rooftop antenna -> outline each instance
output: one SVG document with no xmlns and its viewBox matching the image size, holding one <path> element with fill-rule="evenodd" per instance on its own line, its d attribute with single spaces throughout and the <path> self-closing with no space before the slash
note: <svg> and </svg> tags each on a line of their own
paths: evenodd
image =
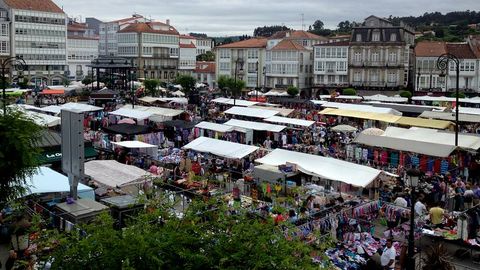
<svg viewBox="0 0 480 270">
<path fill-rule="evenodd" d="M 305 27 L 304 20 L 304 13 L 299 14 L 301 15 L 301 19 L 302 23 L 301 25 L 302 29 L 303 32 Z"/>
</svg>

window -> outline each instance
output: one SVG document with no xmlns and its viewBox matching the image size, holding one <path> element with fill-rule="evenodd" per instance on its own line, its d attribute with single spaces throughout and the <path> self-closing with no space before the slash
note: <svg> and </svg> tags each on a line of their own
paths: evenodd
<svg viewBox="0 0 480 270">
<path fill-rule="evenodd" d="M 294 80 L 293 82 L 293 78 L 287 78 L 287 85 L 291 86 L 292 84 L 293 86 Z"/>
<path fill-rule="evenodd" d="M 394 33 L 393 32 L 390 36 L 390 41 L 393 42 L 397 41 L 397 35 Z"/>
<path fill-rule="evenodd" d="M 248 50 L 248 59 L 258 59 L 258 50 Z"/>
<path fill-rule="evenodd" d="M 355 52 L 354 57 L 354 61 L 357 62 L 361 62 L 361 52 Z"/>
<path fill-rule="evenodd" d="M 343 48 L 341 49 L 342 55 L 341 53 L 341 58 L 347 58 L 347 48 Z"/>
<path fill-rule="evenodd" d="M 361 80 L 361 72 L 357 71 L 354 73 L 354 81 L 356 82 L 360 82 Z"/>
<path fill-rule="evenodd" d="M 220 52 L 220 59 L 229 59 L 231 57 L 230 50 L 226 49 L 221 49 Z"/>
<path fill-rule="evenodd" d="M 395 63 L 397 60 L 397 54 L 394 52 L 390 52 L 389 55 L 389 62 Z"/>
<path fill-rule="evenodd" d="M 315 71 L 324 71 L 325 69 L 324 62 L 318 61 L 320 62 L 316 62 L 315 65 Z"/>
<path fill-rule="evenodd" d="M 375 30 L 372 34 L 372 40 L 373 42 L 377 42 L 380 41 L 380 32 L 376 31 Z"/>
<path fill-rule="evenodd" d="M 336 63 L 337 65 L 337 71 L 341 71 L 342 72 L 347 71 L 346 62 L 338 62 Z"/>
<path fill-rule="evenodd" d="M 371 55 L 371 61 L 374 62 L 378 62 L 379 60 L 379 53 L 377 52 L 373 52 Z"/>
<path fill-rule="evenodd" d="M 255 76 L 248 76 L 247 79 L 247 84 L 250 86 L 256 86 L 257 82 L 257 77 Z"/>
<path fill-rule="evenodd" d="M 377 71 L 371 71 L 370 77 L 372 82 L 377 82 L 379 78 L 378 73 Z"/>
<path fill-rule="evenodd" d="M 397 74 L 393 72 L 392 72 L 388 74 L 388 82 L 391 83 L 395 83 L 397 80 Z"/>
<path fill-rule="evenodd" d="M 321 58 L 325 58 L 326 56 L 326 48 L 321 48 Z"/>
<path fill-rule="evenodd" d="M 362 37 L 361 34 L 356 34 L 356 40 L 357 42 L 361 42 L 362 41 Z"/>
<path fill-rule="evenodd" d="M 248 67 L 248 73 L 256 73 L 257 69 L 256 71 L 257 67 L 257 63 L 248 63 L 247 69 Z"/>
<path fill-rule="evenodd" d="M 315 54 L 315 58 L 320 58 L 320 57 L 321 53 L 320 55 L 321 49 L 321 48 L 316 47 L 314 48 Z"/>
<path fill-rule="evenodd" d="M 8 25 L 6 24 L 1 24 L 0 35 L 3 36 L 8 36 Z"/>
<path fill-rule="evenodd" d="M 230 71 L 230 63 L 228 62 L 220 62 L 219 65 L 219 70 L 222 71 Z"/>
</svg>

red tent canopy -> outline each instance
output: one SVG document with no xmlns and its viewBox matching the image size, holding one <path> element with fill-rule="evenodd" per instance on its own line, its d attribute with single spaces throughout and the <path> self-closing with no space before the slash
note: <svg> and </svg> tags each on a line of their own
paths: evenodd
<svg viewBox="0 0 480 270">
<path fill-rule="evenodd" d="M 41 94 L 48 95 L 63 95 L 65 92 L 65 90 L 53 89 L 46 89 L 42 90 Z"/>
</svg>

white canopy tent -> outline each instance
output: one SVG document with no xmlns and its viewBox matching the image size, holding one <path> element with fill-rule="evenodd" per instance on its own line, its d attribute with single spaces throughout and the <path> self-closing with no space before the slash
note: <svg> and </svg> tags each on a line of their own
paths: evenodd
<svg viewBox="0 0 480 270">
<path fill-rule="evenodd" d="M 252 106 L 259 103 L 257 102 L 250 101 L 238 99 L 232 99 L 220 97 L 219 98 L 213 99 L 212 102 L 221 104 L 230 105 L 240 106 L 247 107 Z"/>
<path fill-rule="evenodd" d="M 381 171 L 376 169 L 348 162 L 341 160 L 314 155 L 280 149 L 276 149 L 262 158 L 256 160 L 256 162 L 268 165 L 275 166 L 285 165 L 288 163 L 295 164 L 298 169 L 304 173 L 322 178 L 345 183 L 361 187 L 365 187 L 375 180 L 380 175 Z"/>
<path fill-rule="evenodd" d="M 243 107 L 239 107 L 235 106 L 225 111 L 226 114 L 229 114 L 243 116 L 257 118 L 268 118 L 278 114 L 278 111 L 274 111 L 272 110 L 255 108 Z"/>
<path fill-rule="evenodd" d="M 262 96 L 265 94 L 262 92 L 257 90 L 253 90 L 253 91 L 248 92 L 247 95 L 252 96 Z"/>
<path fill-rule="evenodd" d="M 146 119 L 153 115 L 153 113 L 145 111 L 137 110 L 139 109 L 133 109 L 121 108 L 109 113 L 115 115 L 116 115 L 124 117 L 132 118 L 140 120 Z"/>
<path fill-rule="evenodd" d="M 363 96 L 364 100 L 372 101 L 389 102 L 396 103 L 400 103 L 407 102 L 408 100 L 408 98 L 400 97 L 401 96 L 396 96 L 390 97 L 392 96 L 387 96 L 379 94 L 375 95 L 369 96 Z"/>
<path fill-rule="evenodd" d="M 31 118 L 32 118 L 35 123 L 40 126 L 52 127 L 57 126 L 61 124 L 61 118 L 56 116 L 53 116 L 45 114 L 32 111 L 25 111 L 25 114 Z"/>
<path fill-rule="evenodd" d="M 259 149 L 259 147 L 220 140 L 204 137 L 199 137 L 182 148 L 186 149 L 190 149 L 199 152 L 210 153 L 217 156 L 234 159 L 240 159 L 254 152 Z"/>
<path fill-rule="evenodd" d="M 410 152 L 432 156 L 439 157 L 447 157 L 455 150 L 454 146 L 442 144 L 425 142 L 418 141 L 414 141 L 406 139 L 390 137 L 383 135 L 378 135 L 368 134 L 365 132 L 361 132 L 354 140 L 355 143 L 361 144 L 369 146 L 378 147 Z"/>
<path fill-rule="evenodd" d="M 455 112 L 430 111 L 424 111 L 423 113 L 418 116 L 422 118 L 433 119 L 437 119 L 451 121 L 455 121 Z M 471 114 L 459 113 L 459 121 L 464 122 L 476 123 L 480 123 L 480 115 Z"/>
<path fill-rule="evenodd" d="M 261 109 L 274 111 L 278 112 L 278 114 L 285 117 L 291 114 L 294 110 L 295 109 L 290 109 L 281 107 L 267 106 L 263 106 L 265 104 L 261 103 L 253 106 L 248 107 L 251 108 L 256 108 Z M 261 104 L 262 106 L 260 106 Z"/>
<path fill-rule="evenodd" d="M 231 119 L 225 123 L 225 125 L 242 128 L 244 129 L 248 129 L 260 131 L 279 132 L 286 128 L 286 126 L 280 125 L 271 124 L 260 122 L 247 121 L 234 119 Z"/>
<path fill-rule="evenodd" d="M 33 194 L 58 193 L 68 193 L 70 190 L 70 186 L 69 182 L 68 177 L 55 171 L 48 167 L 39 167 L 37 171 L 30 177 L 26 179 L 26 193 L 23 195 L 26 196 Z M 94 200 L 95 198 L 94 190 L 92 188 L 85 185 L 79 182 L 77 189 L 79 198 L 91 199 Z"/>
<path fill-rule="evenodd" d="M 123 141 L 119 142 L 112 142 L 112 144 L 118 146 L 131 149 L 139 149 L 139 151 L 153 157 L 157 157 L 158 155 L 158 146 L 138 141 Z"/>
<path fill-rule="evenodd" d="M 271 90 L 265 93 L 264 92 L 264 96 L 291 96 L 285 91 Z"/>
<path fill-rule="evenodd" d="M 413 127 L 408 129 L 396 127 L 388 127 L 385 131 L 384 135 L 389 137 L 406 139 L 408 140 L 429 143 L 445 144 L 446 145 L 455 146 L 455 133 L 441 130 L 433 129 L 421 128 Z M 480 147 L 480 137 L 476 135 L 472 135 L 463 133 L 459 133 L 458 138 L 458 146 L 464 149 L 477 151 Z"/>
<path fill-rule="evenodd" d="M 311 100 L 309 101 L 316 105 L 322 105 L 328 103 L 328 101 L 322 100 Z"/>
<path fill-rule="evenodd" d="M 360 96 L 341 95 L 337 96 L 336 96 L 333 98 L 338 99 L 355 100 L 360 100 L 364 99 Z M 332 97 L 331 95 L 320 95 L 320 99 L 331 99 Z"/>
<path fill-rule="evenodd" d="M 264 121 L 276 123 L 288 124 L 293 125 L 305 127 L 309 127 L 313 125 L 315 122 L 316 121 L 312 121 L 294 118 L 282 117 L 276 116 L 272 116 L 272 117 L 264 119 Z"/>
<path fill-rule="evenodd" d="M 203 121 L 194 126 L 201 129 L 210 130 L 223 133 L 228 132 L 230 132 L 234 130 L 234 127 L 228 125 L 215 123 Z"/>
<path fill-rule="evenodd" d="M 396 115 L 400 116 L 403 114 L 402 113 L 396 110 L 390 108 L 376 107 L 369 105 L 352 104 L 346 103 L 328 102 L 324 104 L 321 106 L 328 108 L 333 108 L 349 110 L 353 110 L 366 112 L 381 113 Z"/>
<path fill-rule="evenodd" d="M 171 93 L 171 95 L 179 97 L 184 97 L 185 95 L 182 91 L 178 90 L 176 91 Z"/>
<path fill-rule="evenodd" d="M 85 175 L 89 176 L 96 182 L 104 186 L 115 188 L 116 187 L 125 187 L 134 184 L 140 183 L 144 181 L 146 177 L 150 176 L 151 174 L 135 166 L 123 164 L 118 162 L 114 160 L 94 160 L 85 163 Z"/>
</svg>

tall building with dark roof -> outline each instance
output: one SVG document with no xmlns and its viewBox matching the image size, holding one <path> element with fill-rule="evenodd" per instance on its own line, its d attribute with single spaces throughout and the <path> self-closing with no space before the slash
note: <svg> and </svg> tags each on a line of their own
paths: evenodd
<svg viewBox="0 0 480 270">
<path fill-rule="evenodd" d="M 179 32 L 167 21 L 166 23 L 158 22 L 139 22 L 131 24 L 118 31 L 118 56 L 130 59 L 137 68 L 138 76 L 147 79 L 159 79 L 163 81 L 173 81 L 178 73 L 180 47 Z M 195 49 L 193 49 L 193 57 L 195 57 Z M 193 65 L 192 70 L 196 67 Z"/>
<path fill-rule="evenodd" d="M 9 26 L 6 33 L 4 27 L 6 23 L 1 23 L 1 31 L 0 52 L 4 52 L 9 51 L 11 56 L 18 56 L 23 58 L 28 66 L 28 70 L 23 72 L 24 76 L 33 83 L 54 85 L 63 83 L 66 78 L 67 54 L 66 48 L 67 24 L 67 17 L 63 10 L 50 0 L 33 1 L 31 0 L 4 0 L 0 2 L 0 10 L 6 11 L 4 13 L 0 12 L 0 17 L 8 18 Z M 16 70 L 12 69 L 11 73 L 13 80 L 17 80 L 19 74 Z M 14 42 L 7 43 L 7 47 L 5 47 L 5 40 L 7 36 Z"/>
<path fill-rule="evenodd" d="M 350 41 L 349 56 L 349 78 L 350 84 L 360 89 L 382 90 L 386 90 L 390 89 L 395 90 L 401 87 L 408 87 L 411 83 L 413 72 L 412 68 L 414 61 L 413 53 L 414 39 L 414 33 L 413 29 L 403 24 L 399 25 L 394 25 L 388 20 L 374 16 L 371 16 L 365 19 L 364 23 L 360 26 L 353 28 Z"/>
</svg>

